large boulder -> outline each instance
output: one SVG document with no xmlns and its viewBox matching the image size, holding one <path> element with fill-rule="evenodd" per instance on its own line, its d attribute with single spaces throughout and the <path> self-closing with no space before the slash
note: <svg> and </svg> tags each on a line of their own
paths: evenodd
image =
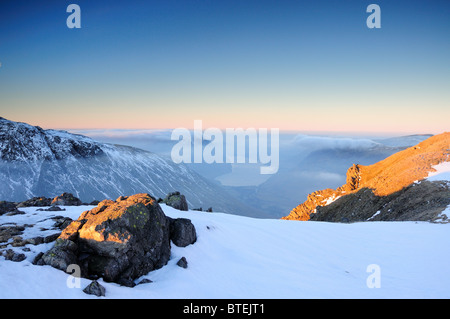
<svg viewBox="0 0 450 319">
<path fill-rule="evenodd" d="M 188 205 L 186 199 L 184 195 L 180 194 L 181 193 L 177 191 L 168 194 L 163 201 L 163 203 L 176 209 L 183 211 L 187 211 L 188 209 Z"/>
<path fill-rule="evenodd" d="M 74 195 L 70 193 L 63 193 L 63 194 L 54 198 L 51 203 L 52 206 L 78 206 L 82 205 L 82 204 L 81 200 L 76 197 L 72 196 Z"/>
<path fill-rule="evenodd" d="M 54 247 L 42 256 L 43 263 L 65 271 L 70 263 L 80 265 L 82 277 L 94 278 L 102 277 L 106 281 L 111 281 L 119 283 L 129 283 L 133 280 L 165 265 L 170 257 L 170 236 L 171 225 L 177 221 L 166 217 L 160 206 L 153 197 L 148 194 L 137 194 L 129 197 L 120 197 L 116 201 L 106 200 L 102 201 L 94 209 L 85 212 L 76 220 L 71 223 L 63 230 Z M 181 240 L 184 245 L 188 240 Z"/>
</svg>

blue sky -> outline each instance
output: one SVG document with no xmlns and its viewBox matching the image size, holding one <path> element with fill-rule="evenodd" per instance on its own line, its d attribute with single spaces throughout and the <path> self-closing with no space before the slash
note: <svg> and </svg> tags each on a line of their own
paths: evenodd
<svg viewBox="0 0 450 319">
<path fill-rule="evenodd" d="M 437 133 L 449 129 L 450 103 L 450 1 L 363 1 L 359 0 L 309 1 L 186 0 L 182 1 L 28 1 L 17 0 L 0 2 L 0 115 L 9 119 L 52 128 L 118 128 L 137 129 L 190 127 L 197 118 L 210 127 L 276 127 L 287 130 L 398 132 L 407 133 Z M 366 8 L 371 2 L 381 6 L 381 29 L 369 29 L 366 25 Z M 81 29 L 68 29 L 66 7 L 74 2 L 81 7 Z"/>
</svg>

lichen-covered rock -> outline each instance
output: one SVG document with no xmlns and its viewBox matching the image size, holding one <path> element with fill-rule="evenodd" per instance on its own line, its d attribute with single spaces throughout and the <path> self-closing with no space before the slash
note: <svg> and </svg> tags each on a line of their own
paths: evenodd
<svg viewBox="0 0 450 319">
<path fill-rule="evenodd" d="M 188 205 L 186 199 L 184 195 L 180 194 L 181 193 L 177 191 L 168 194 L 163 201 L 163 203 L 174 208 L 179 210 L 186 211 L 188 210 Z"/>
<path fill-rule="evenodd" d="M 77 264 L 78 261 L 77 256 L 78 252 L 78 248 L 77 244 L 70 240 L 58 238 L 55 243 L 54 247 L 45 253 L 41 258 L 43 264 L 48 265 L 61 270 L 66 271 L 69 265 L 73 264 Z"/>
<path fill-rule="evenodd" d="M 62 232 L 54 248 L 44 254 L 42 258 L 45 263 L 62 270 L 70 263 L 76 263 L 81 267 L 82 275 L 89 277 L 103 277 L 105 281 L 123 282 L 133 280 L 153 270 L 164 266 L 170 257 L 169 222 L 156 200 L 148 194 L 137 194 L 129 197 L 120 197 L 115 201 L 107 200 L 100 202 L 98 206 L 89 211 L 84 212 L 79 218 L 68 225 Z M 60 245 L 65 242 L 71 242 L 75 244 L 66 249 Z"/>
<path fill-rule="evenodd" d="M 172 240 L 176 246 L 184 247 L 197 241 L 195 228 L 189 219 L 181 218 L 173 219 L 166 216 L 155 199 L 148 194 L 137 194 L 129 197 L 121 196 L 116 201 L 106 200 L 99 203 L 97 207 L 82 213 L 78 219 L 71 222 L 61 233 L 54 246 L 39 259 L 33 262 L 39 265 L 46 264 L 65 271 L 70 264 L 77 264 L 80 268 L 82 277 L 93 279 L 101 277 L 106 281 L 111 281 L 130 287 L 135 285 L 134 280 L 153 270 L 160 268 L 166 264 L 170 257 L 170 241 Z"/>
</svg>

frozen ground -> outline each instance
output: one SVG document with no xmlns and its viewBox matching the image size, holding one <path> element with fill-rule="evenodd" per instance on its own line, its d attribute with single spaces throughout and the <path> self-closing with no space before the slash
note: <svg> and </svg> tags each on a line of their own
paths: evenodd
<svg viewBox="0 0 450 319">
<path fill-rule="evenodd" d="M 172 245 L 172 258 L 166 266 L 139 279 L 148 278 L 154 282 L 129 288 L 112 283 L 100 282 L 106 289 L 106 298 L 266 298 L 270 299 L 285 298 L 450 298 L 450 277 L 447 272 L 450 262 L 450 224 L 434 224 L 423 222 L 370 222 L 347 224 L 256 219 L 233 215 L 192 211 L 183 212 L 161 205 L 167 216 L 191 218 L 196 228 L 199 240 L 193 245 L 183 248 Z M 81 292 L 91 281 L 82 278 L 80 288 L 69 288 L 66 282 L 73 282 L 68 275 L 49 266 L 37 266 L 30 264 L 37 252 L 49 249 L 54 243 L 35 246 L 28 245 L 27 259 L 21 262 L 7 261 L 0 256 L 0 298 L 98 298 Z M 0 225 L 10 223 L 35 225 L 24 233 L 24 237 L 42 235 L 41 227 L 48 228 L 54 222 L 45 218 L 56 215 L 64 215 L 76 219 L 82 211 L 91 208 L 85 207 L 66 207 L 66 212 L 36 212 L 36 208 L 25 208 L 26 215 L 0 216 Z M 368 288 L 367 280 L 378 274 L 380 288 Z M 188 262 L 188 269 L 180 268 L 175 264 L 184 255 Z M 366 271 L 375 264 L 379 272 L 374 273 Z M 21 252 L 23 247 L 12 248 Z M 45 236 L 52 231 L 45 230 Z"/>
</svg>

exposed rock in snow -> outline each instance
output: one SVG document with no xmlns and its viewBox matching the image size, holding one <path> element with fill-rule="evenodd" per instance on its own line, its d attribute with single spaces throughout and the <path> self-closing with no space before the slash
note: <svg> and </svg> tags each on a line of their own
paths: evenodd
<svg viewBox="0 0 450 319">
<path fill-rule="evenodd" d="M 172 239 L 177 246 L 184 247 L 195 242 L 196 236 L 195 228 L 189 219 L 173 219 L 166 217 L 160 206 L 154 198 L 148 194 L 137 194 L 129 197 L 121 196 L 115 201 L 107 200 L 103 201 L 96 207 L 84 213 L 64 229 L 53 247 L 42 256 L 43 263 L 65 271 L 69 265 L 76 264 L 80 266 L 82 276 L 88 278 L 102 277 L 109 282 L 115 282 L 129 286 L 134 286 L 133 281 L 153 270 L 158 269 L 166 265 L 170 257 L 170 240 Z"/>
</svg>

